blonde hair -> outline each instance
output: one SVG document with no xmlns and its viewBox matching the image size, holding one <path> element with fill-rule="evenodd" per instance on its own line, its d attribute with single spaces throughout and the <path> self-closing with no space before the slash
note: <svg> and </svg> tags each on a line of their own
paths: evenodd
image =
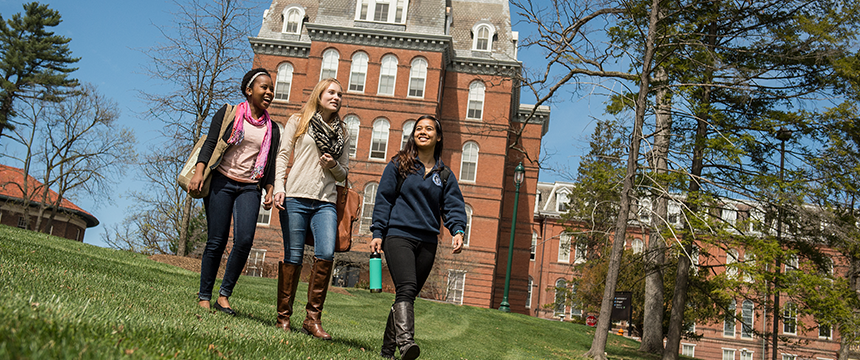
<svg viewBox="0 0 860 360">
<path fill-rule="evenodd" d="M 310 120 L 319 109 L 320 107 L 320 99 L 322 94 L 332 83 L 336 84 L 343 89 L 343 88 L 340 82 L 334 78 L 327 78 L 318 82 L 318 83 L 313 89 L 308 100 L 297 115 L 300 116 L 296 132 L 293 140 L 296 140 L 307 132 Z M 334 114 L 339 116 L 339 109 Z"/>
</svg>

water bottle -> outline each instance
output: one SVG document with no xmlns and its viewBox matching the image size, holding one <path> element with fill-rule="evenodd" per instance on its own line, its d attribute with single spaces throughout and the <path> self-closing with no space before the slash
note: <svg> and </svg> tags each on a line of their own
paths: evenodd
<svg viewBox="0 0 860 360">
<path fill-rule="evenodd" d="M 375 251 L 370 255 L 369 270 L 369 275 L 370 293 L 378 293 L 382 291 L 381 289 L 382 277 L 381 273 L 382 268 L 381 261 L 381 254 Z"/>
</svg>

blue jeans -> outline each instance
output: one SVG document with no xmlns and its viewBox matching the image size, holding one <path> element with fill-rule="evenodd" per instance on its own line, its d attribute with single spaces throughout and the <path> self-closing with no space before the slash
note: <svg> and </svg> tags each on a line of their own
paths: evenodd
<svg viewBox="0 0 860 360">
<path fill-rule="evenodd" d="M 208 238 L 202 257 L 200 287 L 198 295 L 199 300 L 212 300 L 212 290 L 228 239 L 230 230 L 231 218 L 233 222 L 233 247 L 228 259 L 219 293 L 223 296 L 230 297 L 234 287 L 246 263 L 253 243 L 259 209 L 261 202 L 261 192 L 256 183 L 244 183 L 235 181 L 226 177 L 218 171 L 213 171 L 209 194 L 203 199 L 206 212 L 208 231 Z"/>
<path fill-rule="evenodd" d="M 285 211 L 280 211 L 279 216 L 281 224 L 284 243 L 284 263 L 302 264 L 306 234 L 309 228 L 314 238 L 314 257 L 324 260 L 333 261 L 335 242 L 337 231 L 337 218 L 336 207 L 334 203 L 303 198 L 294 198 L 290 197 L 285 199 Z"/>
</svg>

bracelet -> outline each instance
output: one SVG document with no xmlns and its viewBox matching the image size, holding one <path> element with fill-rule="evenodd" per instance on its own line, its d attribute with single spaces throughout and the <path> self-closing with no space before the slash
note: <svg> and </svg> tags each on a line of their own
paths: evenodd
<svg viewBox="0 0 860 360">
<path fill-rule="evenodd" d="M 458 235 L 459 234 L 464 234 L 464 231 L 462 230 L 458 230 L 454 232 L 454 236 Z"/>
</svg>

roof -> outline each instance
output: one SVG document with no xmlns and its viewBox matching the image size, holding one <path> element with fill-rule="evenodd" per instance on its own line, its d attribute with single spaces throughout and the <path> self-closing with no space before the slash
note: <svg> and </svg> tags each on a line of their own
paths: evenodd
<svg viewBox="0 0 860 360">
<path fill-rule="evenodd" d="M 23 202 L 25 193 L 22 188 L 24 181 L 24 170 L 0 164 L 0 199 Z M 63 198 L 60 204 L 61 209 L 82 217 L 85 221 L 88 227 L 98 226 L 99 222 L 93 215 L 82 209 L 67 199 Z M 27 192 L 31 193 L 43 188 L 43 184 L 37 180 L 33 176 L 27 175 Z M 59 196 L 54 190 L 49 189 L 48 200 L 55 203 Z M 38 202 L 31 202 L 32 206 Z"/>
</svg>

